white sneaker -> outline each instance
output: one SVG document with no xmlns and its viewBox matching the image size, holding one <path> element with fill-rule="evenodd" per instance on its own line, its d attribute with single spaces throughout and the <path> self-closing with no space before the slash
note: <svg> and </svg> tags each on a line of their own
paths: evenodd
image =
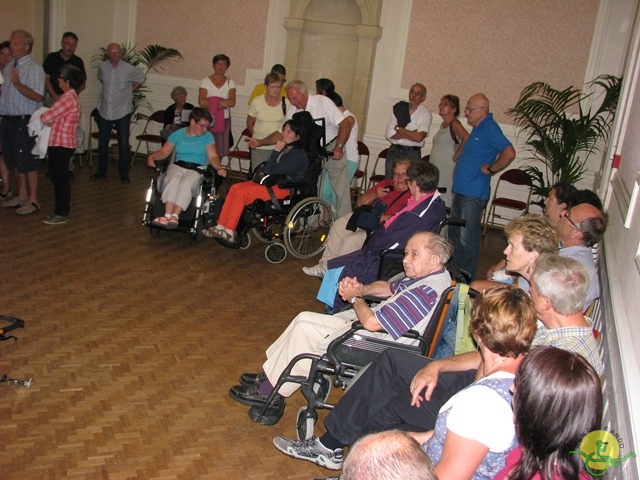
<svg viewBox="0 0 640 480">
<path fill-rule="evenodd" d="M 318 264 L 312 267 L 303 267 L 302 269 L 304 273 L 308 276 L 315 277 L 317 277 L 321 279 L 324 277 L 326 270 L 321 264 Z"/>
</svg>

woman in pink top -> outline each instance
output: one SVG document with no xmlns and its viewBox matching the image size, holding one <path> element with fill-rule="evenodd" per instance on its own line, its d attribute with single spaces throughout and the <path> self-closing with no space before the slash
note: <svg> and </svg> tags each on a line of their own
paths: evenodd
<svg viewBox="0 0 640 480">
<path fill-rule="evenodd" d="M 41 115 L 41 121 L 46 125 L 51 126 L 51 131 L 48 149 L 48 155 L 50 167 L 50 176 L 54 186 L 55 208 L 54 212 L 42 221 L 50 225 L 67 223 L 69 216 L 71 188 L 70 188 L 69 161 L 77 146 L 77 131 L 81 109 L 80 103 L 76 91 L 82 84 L 84 80 L 84 75 L 78 68 L 71 65 L 65 65 L 61 68 L 58 83 L 63 93 L 49 110 Z"/>
<path fill-rule="evenodd" d="M 212 61 L 214 70 L 213 74 L 203 79 L 200 85 L 198 101 L 199 105 L 208 109 L 217 119 L 217 117 L 210 107 L 210 97 L 217 97 L 218 101 L 217 108 L 223 111 L 224 119 L 224 129 L 219 131 L 213 131 L 217 152 L 220 158 L 229 154 L 230 148 L 230 142 L 229 137 L 231 129 L 231 125 L 230 108 L 234 108 L 236 101 L 236 87 L 234 81 L 226 76 L 227 69 L 230 67 L 230 58 L 223 54 L 218 54 L 213 57 Z"/>
<path fill-rule="evenodd" d="M 571 452 L 576 450 L 587 433 L 600 429 L 603 410 L 602 388 L 598 375 L 592 366 L 579 354 L 553 347 L 536 347 L 525 357 L 518 369 L 512 390 L 515 425 L 520 445 L 507 456 L 506 465 L 493 479 L 498 480 L 567 480 L 592 478 L 585 471 L 582 456 Z"/>
</svg>

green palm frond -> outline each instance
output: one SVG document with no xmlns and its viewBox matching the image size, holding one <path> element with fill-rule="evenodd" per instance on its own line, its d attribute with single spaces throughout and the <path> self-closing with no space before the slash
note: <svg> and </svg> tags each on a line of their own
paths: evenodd
<svg viewBox="0 0 640 480">
<path fill-rule="evenodd" d="M 533 194 L 539 197 L 535 203 L 542 204 L 553 183 L 562 182 L 573 184 L 579 181 L 587 170 L 586 159 L 600 148 L 609 136 L 620 93 L 621 78 L 609 75 L 601 75 L 587 85 L 592 90 L 588 94 L 573 86 L 562 90 L 558 90 L 543 82 L 536 82 L 524 88 L 515 106 L 507 110 L 507 115 L 512 117 L 515 125 L 520 127 L 522 134 L 526 136 L 526 149 L 532 154 L 532 158 L 542 162 L 545 171 L 532 165 L 526 169 L 534 183 Z M 601 101 L 597 108 L 591 107 L 584 109 L 587 100 L 600 90 L 605 94 L 597 97 Z"/>
<path fill-rule="evenodd" d="M 183 57 L 178 50 L 161 46 L 156 44 L 148 45 L 137 52 L 135 45 L 121 44 L 122 54 L 121 59 L 125 62 L 130 64 L 142 71 L 146 75 L 151 71 L 158 71 L 163 69 L 163 67 L 169 63 L 183 60 Z M 143 108 L 150 112 L 152 110 L 152 106 L 150 102 L 146 100 L 146 96 L 150 91 L 146 84 L 146 78 L 145 81 L 137 90 L 133 92 L 133 123 L 148 116 L 141 112 Z M 108 59 L 107 48 L 101 47 L 98 52 L 91 58 L 95 68 L 97 68 L 101 62 Z"/>
</svg>

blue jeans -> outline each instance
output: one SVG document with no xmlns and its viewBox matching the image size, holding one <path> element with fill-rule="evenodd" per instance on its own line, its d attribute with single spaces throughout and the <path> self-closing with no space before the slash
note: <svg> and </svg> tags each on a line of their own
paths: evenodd
<svg viewBox="0 0 640 480">
<path fill-rule="evenodd" d="M 108 169 L 108 149 L 112 126 L 115 125 L 118 141 L 118 150 L 119 154 L 118 163 L 118 169 L 119 175 L 129 176 L 129 165 L 130 147 L 129 142 L 131 113 L 119 119 L 113 120 L 105 119 L 97 112 L 96 119 L 99 130 L 98 144 L 99 150 L 99 160 L 97 172 L 102 174 L 106 174 Z"/>
<path fill-rule="evenodd" d="M 466 220 L 466 227 L 461 227 L 450 225 L 448 228 L 448 238 L 454 249 L 452 263 L 467 271 L 472 274 L 472 279 L 476 278 L 479 255 L 481 234 L 481 223 L 483 210 L 488 203 L 488 199 L 483 199 L 476 197 L 472 197 L 454 193 L 451 214 L 451 218 L 460 218 Z"/>
</svg>

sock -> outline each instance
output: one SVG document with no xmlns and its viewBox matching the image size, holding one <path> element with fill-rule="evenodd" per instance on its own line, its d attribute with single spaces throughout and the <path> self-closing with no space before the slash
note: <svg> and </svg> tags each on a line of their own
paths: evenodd
<svg viewBox="0 0 640 480">
<path fill-rule="evenodd" d="M 262 395 L 268 395 L 272 392 L 274 388 L 273 386 L 268 379 L 266 379 L 260 384 L 259 389 L 259 393 Z"/>
<path fill-rule="evenodd" d="M 318 440 L 326 449 L 334 451 L 338 449 L 342 449 L 346 446 L 343 444 L 332 435 L 328 432 L 324 433 Z"/>
<path fill-rule="evenodd" d="M 236 233 L 232 230 L 227 228 L 224 228 L 224 231 L 228 233 L 228 234 L 232 236 Z"/>
</svg>

